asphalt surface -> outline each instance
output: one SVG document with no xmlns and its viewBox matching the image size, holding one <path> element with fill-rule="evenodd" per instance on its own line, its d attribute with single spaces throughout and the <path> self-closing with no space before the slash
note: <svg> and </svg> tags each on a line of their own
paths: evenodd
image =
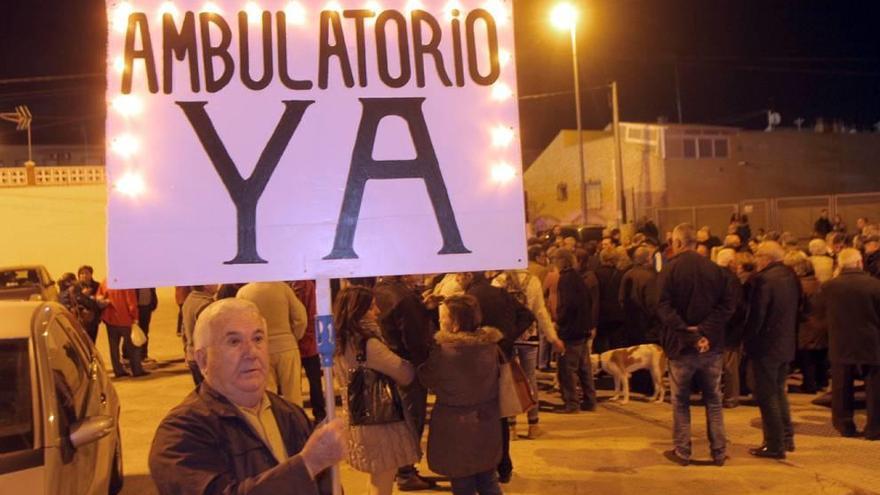
<svg viewBox="0 0 880 495">
<path fill-rule="evenodd" d="M 880 442 L 870 442 L 860 438 L 840 438 L 830 425 L 830 409 L 812 404 L 816 396 L 789 394 L 796 431 L 797 450 L 784 461 L 757 459 L 748 455 L 747 449 L 761 442 L 760 416 L 757 407 L 745 405 L 724 411 L 731 458 L 723 468 L 710 465 L 677 466 L 661 455 L 671 447 L 671 410 L 669 404 L 653 404 L 637 393 L 627 406 L 602 400 L 597 411 L 566 415 L 545 410 L 559 403 L 557 393 L 542 391 L 541 424 L 546 433 L 536 440 L 519 439 L 510 444 L 515 474 L 503 492 L 510 494 L 629 494 L 656 493 L 681 494 L 704 493 L 740 495 L 759 492 L 778 494 L 861 494 L 880 493 Z M 181 359 L 180 343 L 174 332 L 176 309 L 168 289 L 159 292 L 161 301 L 151 329 L 151 354 L 158 360 L 150 376 L 136 379 L 126 378 L 114 381 L 122 402 L 122 427 L 125 479 L 124 494 L 156 494 L 148 472 L 147 457 L 155 429 L 163 416 L 192 390 L 192 381 Z M 705 415 L 695 396 L 693 410 L 694 459 L 710 459 L 705 434 Z M 342 465 L 343 485 L 347 494 L 367 493 L 367 477 Z M 440 489 L 421 493 L 449 493 L 448 483 L 441 483 Z M 863 410 L 857 416 L 857 424 L 862 427 L 865 419 Z M 99 349 L 106 353 L 106 339 L 99 338 Z M 431 475 L 424 460 L 419 468 L 425 475 Z M 600 391 L 600 399 L 611 393 Z"/>
</svg>

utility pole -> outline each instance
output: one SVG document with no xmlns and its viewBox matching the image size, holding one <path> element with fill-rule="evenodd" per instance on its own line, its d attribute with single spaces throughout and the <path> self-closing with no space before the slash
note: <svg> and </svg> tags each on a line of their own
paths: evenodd
<svg viewBox="0 0 880 495">
<path fill-rule="evenodd" d="M 26 105 L 20 105 L 16 107 L 14 112 L 0 113 L 0 119 L 8 121 L 16 124 L 19 131 L 23 130 L 27 130 L 28 144 L 28 163 L 33 164 L 32 155 L 32 139 L 31 130 L 32 114 Z"/>
<path fill-rule="evenodd" d="M 617 197 L 617 203 L 616 205 L 618 226 L 627 222 L 626 201 L 624 190 L 622 155 L 622 146 L 620 132 L 618 93 L 617 81 L 611 82 L 613 125 L 614 147 L 614 162 L 615 168 L 614 172 L 615 182 L 615 193 Z"/>
<path fill-rule="evenodd" d="M 571 39 L 575 94 L 576 117 L 577 121 L 577 141 L 579 161 L 578 160 L 580 187 L 579 187 L 581 211 L 581 224 L 587 225 L 588 206 L 587 199 L 584 154 L 582 134 L 581 99 L 580 96 L 579 73 L 577 54 L 577 47 L 576 24 L 572 22 L 571 29 Z"/>
<path fill-rule="evenodd" d="M 680 89 L 680 81 L 679 74 L 678 65 L 677 62 L 674 66 L 675 83 L 677 111 L 678 123 L 682 124 L 683 120 L 682 113 L 681 94 Z"/>
</svg>

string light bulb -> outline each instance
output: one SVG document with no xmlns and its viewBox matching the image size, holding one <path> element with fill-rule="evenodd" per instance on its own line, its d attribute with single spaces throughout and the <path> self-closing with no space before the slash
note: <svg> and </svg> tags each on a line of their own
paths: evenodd
<svg viewBox="0 0 880 495">
<path fill-rule="evenodd" d="M 510 126 L 498 125 L 491 129 L 492 146 L 499 148 L 508 147 L 513 141 L 515 136 L 515 132 Z"/>
<path fill-rule="evenodd" d="M 179 12 L 176 6 L 170 1 L 166 1 L 161 4 L 158 11 L 160 19 L 165 15 L 163 14 L 168 14 L 175 18 L 179 16 Z"/>
<path fill-rule="evenodd" d="M 512 97 L 513 93 L 509 86 L 503 82 L 499 82 L 493 85 L 491 95 L 492 99 L 499 101 L 504 101 Z"/>
<path fill-rule="evenodd" d="M 128 94 L 120 94 L 114 98 L 111 104 L 114 110 L 116 110 L 121 116 L 128 117 L 139 115 L 143 110 L 143 104 L 140 98 L 134 95 Z"/>
<path fill-rule="evenodd" d="M 134 12 L 134 8 L 131 3 L 124 1 L 118 4 L 113 11 L 111 23 L 114 30 L 119 33 L 125 33 L 127 29 L 129 15 Z"/>
<path fill-rule="evenodd" d="M 337 12 L 341 12 L 343 9 L 339 2 L 337 1 L 329 1 L 324 8 L 324 10 Z"/>
<path fill-rule="evenodd" d="M 201 9 L 201 12 L 209 13 L 218 14 L 222 13 L 221 8 L 215 3 L 210 1 L 205 3 Z"/>
<path fill-rule="evenodd" d="M 506 162 L 499 162 L 491 168 L 491 177 L 494 182 L 502 185 L 511 182 L 516 176 L 516 169 Z"/>
<path fill-rule="evenodd" d="M 498 54 L 498 58 L 500 66 L 505 67 L 512 60 L 512 56 L 511 52 L 503 49 L 499 49 Z"/>
<path fill-rule="evenodd" d="M 460 13 L 463 9 L 460 3 L 456 0 L 450 0 L 443 8 L 444 17 L 447 21 L 451 21 L 453 18 L 453 11 L 457 11 Z"/>
<path fill-rule="evenodd" d="M 146 185 L 142 176 L 138 172 L 129 171 L 122 175 L 119 180 L 117 180 L 114 186 L 116 190 L 123 195 L 133 198 L 140 196 L 146 191 Z"/>
<path fill-rule="evenodd" d="M 111 149 L 116 153 L 124 158 L 129 158 L 139 150 L 139 140 L 130 134 L 122 134 L 113 139 L 111 145 Z"/>
<path fill-rule="evenodd" d="M 489 12 L 493 17 L 497 26 L 501 27 L 506 25 L 508 23 L 510 16 L 509 11 L 503 0 L 490 0 L 482 7 Z"/>
<path fill-rule="evenodd" d="M 246 13 L 248 20 L 249 24 L 256 24 L 261 22 L 262 14 L 263 11 L 257 3 L 253 1 L 250 1 L 245 4 L 244 9 Z"/>
<path fill-rule="evenodd" d="M 306 21 L 306 10 L 300 2 L 296 1 L 291 1 L 286 6 L 284 10 L 287 22 L 294 25 L 305 25 Z"/>
<path fill-rule="evenodd" d="M 113 68 L 120 74 L 124 72 L 125 68 L 125 62 L 123 57 L 122 56 L 118 56 L 114 58 L 113 63 Z"/>
</svg>

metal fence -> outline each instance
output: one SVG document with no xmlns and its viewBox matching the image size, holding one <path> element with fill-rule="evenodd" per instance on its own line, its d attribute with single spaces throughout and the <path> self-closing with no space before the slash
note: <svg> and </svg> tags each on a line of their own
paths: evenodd
<svg viewBox="0 0 880 495">
<path fill-rule="evenodd" d="M 84 185 L 95 184 L 101 184 L 105 182 L 105 167 L 101 166 L 36 166 L 34 167 L 20 167 L 0 168 L 0 187 L 49 186 Z"/>
<path fill-rule="evenodd" d="M 722 238 L 726 234 L 731 214 L 736 213 L 747 214 L 753 234 L 760 230 L 769 231 L 790 232 L 805 240 L 812 236 L 814 223 L 819 217 L 821 210 L 827 209 L 831 218 L 839 214 L 850 232 L 854 231 L 857 218 L 867 218 L 873 223 L 880 221 L 880 192 L 866 193 L 791 197 L 745 199 L 738 203 L 676 207 L 654 207 L 641 209 L 638 215 L 652 218 L 662 232 L 671 231 L 677 223 L 688 222 L 698 227 L 709 226 L 714 234 Z"/>
</svg>

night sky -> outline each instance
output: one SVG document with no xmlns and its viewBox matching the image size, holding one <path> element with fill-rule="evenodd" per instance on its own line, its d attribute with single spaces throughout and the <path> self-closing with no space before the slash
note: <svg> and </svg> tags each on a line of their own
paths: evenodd
<svg viewBox="0 0 880 495">
<path fill-rule="evenodd" d="M 764 128 L 768 108 L 780 113 L 785 127 L 801 116 L 809 125 L 818 117 L 841 120 L 868 132 L 880 119 L 880 1 L 739 0 L 575 0 L 586 14 L 579 28 L 579 54 L 585 128 L 601 129 L 611 120 L 608 93 L 603 85 L 614 79 L 619 82 L 622 120 L 654 122 L 661 117 L 676 122 L 675 73 L 678 68 L 684 122 Z M 0 111 L 9 111 L 17 104 L 29 104 L 35 117 L 34 143 L 103 143 L 105 31 L 104 0 L 0 0 Z M 514 0 L 522 136 L 525 164 L 529 164 L 560 129 L 575 127 L 570 41 L 567 33 L 555 31 L 548 23 L 548 12 L 556 0 Z M 25 135 L 6 123 L 0 126 L 0 144 L 24 143 Z M 73 75 L 77 77 L 57 82 L 3 83 L 13 77 Z"/>
</svg>

